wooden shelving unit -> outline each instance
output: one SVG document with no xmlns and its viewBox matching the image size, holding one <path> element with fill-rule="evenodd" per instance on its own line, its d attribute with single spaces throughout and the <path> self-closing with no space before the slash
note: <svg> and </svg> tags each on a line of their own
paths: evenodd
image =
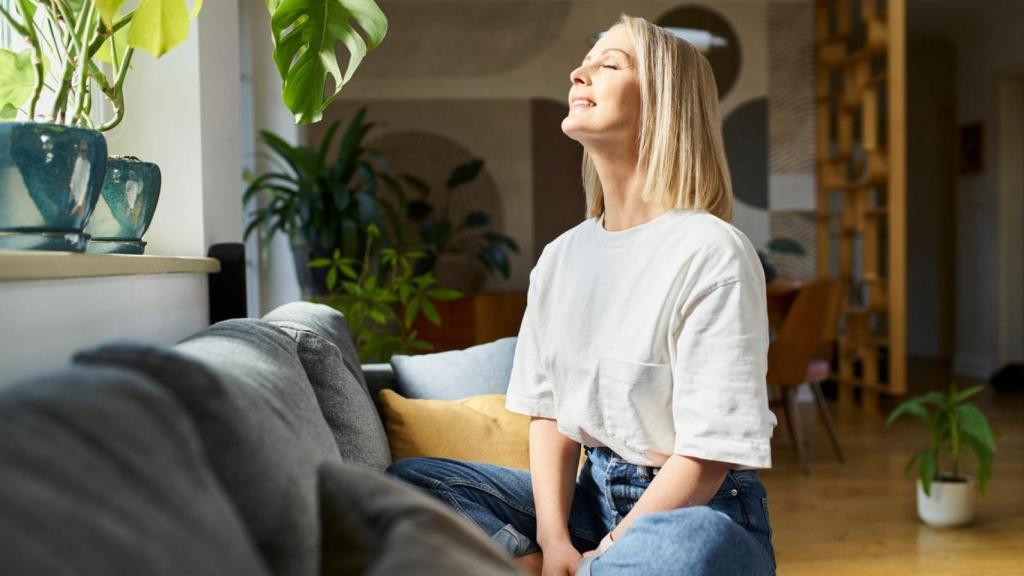
<svg viewBox="0 0 1024 576">
<path fill-rule="evenodd" d="M 816 0 L 817 115 L 816 120 L 818 276 L 840 278 L 844 284 L 844 308 L 841 314 L 837 379 L 840 404 L 852 405 L 859 388 L 862 408 L 877 412 L 880 394 L 899 396 L 906 394 L 906 284 L 905 206 L 906 188 L 905 57 L 905 0 Z"/>
</svg>

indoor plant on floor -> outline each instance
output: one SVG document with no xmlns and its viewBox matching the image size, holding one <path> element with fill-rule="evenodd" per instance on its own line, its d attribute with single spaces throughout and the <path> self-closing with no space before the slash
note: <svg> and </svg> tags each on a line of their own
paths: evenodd
<svg viewBox="0 0 1024 576">
<path fill-rule="evenodd" d="M 918 464 L 917 495 L 918 516 L 927 524 L 936 527 L 952 527 L 969 523 L 974 518 L 976 488 L 984 493 L 991 474 L 993 457 L 996 450 L 995 439 L 1002 435 L 991 428 L 983 412 L 969 400 L 983 389 L 983 384 L 959 392 L 954 381 L 946 393 L 934 391 L 905 400 L 892 411 L 885 422 L 887 427 L 900 416 L 908 414 L 918 417 L 926 424 L 930 434 L 931 445 L 915 453 L 907 464 L 906 471 L 910 471 L 914 464 Z M 960 471 L 960 458 L 966 450 L 973 452 L 976 463 L 977 487 L 973 477 Z"/>
<path fill-rule="evenodd" d="M 124 117 L 124 83 L 135 49 L 142 48 L 158 58 L 181 42 L 187 33 L 188 21 L 200 11 L 203 0 L 193 0 L 191 16 L 185 0 L 141 0 L 135 9 L 119 15 L 122 0 L 17 0 L 12 11 L 0 7 L 0 16 L 26 47 L 23 51 L 0 49 L 0 116 L 9 121 L 0 126 L 0 247 L 23 249 L 83 250 L 95 239 L 100 251 L 142 252 L 141 237 L 150 222 L 160 192 L 159 169 L 153 164 L 129 157 L 108 160 L 106 142 L 101 133 L 118 125 Z M 97 125 L 93 113 L 94 100 L 106 99 L 112 107 L 114 117 Z M 98 206 L 100 215 L 90 220 Z"/>
<path fill-rule="evenodd" d="M 373 248 L 374 241 L 382 236 L 376 223 L 367 226 L 367 242 L 361 262 L 341 255 L 340 249 L 336 249 L 330 258 L 319 258 L 309 263 L 312 267 L 325 270 L 328 294 L 314 299 L 342 312 L 360 356 L 361 363 L 386 362 L 395 354 L 406 354 L 434 349 L 432 344 L 420 338 L 413 324 L 421 312 L 432 324 L 441 325 L 443 321 L 433 302 L 456 299 L 464 295 L 457 290 L 440 287 L 431 273 L 416 274 L 412 262 L 425 256 L 424 252 L 386 247 L 377 252 Z"/>
</svg>

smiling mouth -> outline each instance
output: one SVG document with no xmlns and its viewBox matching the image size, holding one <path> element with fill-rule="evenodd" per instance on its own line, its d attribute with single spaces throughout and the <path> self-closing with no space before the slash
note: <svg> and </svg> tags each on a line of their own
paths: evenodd
<svg viewBox="0 0 1024 576">
<path fill-rule="evenodd" d="M 597 106 L 593 102 L 580 100 L 573 103 L 571 107 L 572 109 L 583 108 L 591 108 Z"/>
</svg>

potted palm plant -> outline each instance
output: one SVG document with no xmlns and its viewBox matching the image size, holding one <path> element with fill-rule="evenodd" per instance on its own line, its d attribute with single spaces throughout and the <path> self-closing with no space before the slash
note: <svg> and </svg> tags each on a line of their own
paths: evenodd
<svg viewBox="0 0 1024 576">
<path fill-rule="evenodd" d="M 329 158 L 329 151 L 341 121 L 331 125 L 317 148 L 290 145 L 272 133 L 264 131 L 261 138 L 279 159 L 279 167 L 251 180 L 243 196 L 245 202 L 257 197 L 263 197 L 263 204 L 255 210 L 245 232 L 246 238 L 259 228 L 269 236 L 279 231 L 287 235 L 292 245 L 297 274 L 304 298 L 328 293 L 326 272 L 321 268 L 309 269 L 310 261 L 329 257 L 337 250 L 342 257 L 358 260 L 368 242 L 368 228 L 372 223 L 383 229 L 384 217 L 389 219 L 393 229 L 399 230 L 398 215 L 391 203 L 381 201 L 378 192 L 382 187 L 394 194 L 399 205 L 405 205 L 404 192 L 393 177 L 387 174 L 388 162 L 379 151 L 363 146 L 363 139 L 375 123 L 365 121 L 366 108 L 362 107 L 345 129 L 336 153 Z M 380 244 L 386 248 L 396 243 L 384 235 Z"/>
<path fill-rule="evenodd" d="M 917 508 L 920 519 L 928 525 L 935 527 L 951 527 L 971 523 L 975 513 L 977 491 L 984 493 L 991 475 L 993 458 L 996 450 L 995 439 L 1002 435 L 991 428 L 983 412 L 969 400 L 983 389 L 983 384 L 959 392 L 954 381 L 946 392 L 934 391 L 905 400 L 890 413 L 885 423 L 886 428 L 902 415 L 912 415 L 923 421 L 929 431 L 930 445 L 916 452 L 906 466 L 907 473 L 917 463 Z M 976 463 L 976 478 L 962 471 L 960 460 L 966 452 L 972 452 Z"/>
</svg>

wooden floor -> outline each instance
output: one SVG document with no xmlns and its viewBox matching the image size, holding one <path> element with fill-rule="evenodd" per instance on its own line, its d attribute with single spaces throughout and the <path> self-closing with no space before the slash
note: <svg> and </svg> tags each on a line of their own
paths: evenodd
<svg viewBox="0 0 1024 576">
<path fill-rule="evenodd" d="M 838 464 L 812 403 L 801 403 L 801 415 L 810 440 L 811 476 L 801 476 L 781 408 L 772 407 L 779 420 L 773 439 L 773 469 L 760 471 L 768 492 L 779 576 L 908 575 L 1024 575 L 1024 393 L 996 393 L 990 387 L 976 400 L 994 426 L 1005 434 L 998 444 L 989 491 L 978 499 L 978 513 L 972 526 L 954 529 L 932 529 L 917 519 L 914 479 L 902 473 L 910 454 L 927 444 L 927 433 L 919 421 L 902 419 L 886 430 L 883 419 L 896 402 L 884 401 L 879 415 L 868 415 L 857 408 L 842 410 L 830 402 L 847 462 Z M 937 362 L 913 361 L 908 366 L 911 393 L 948 386 L 949 370 Z M 956 379 L 961 389 L 978 382 Z"/>
</svg>

